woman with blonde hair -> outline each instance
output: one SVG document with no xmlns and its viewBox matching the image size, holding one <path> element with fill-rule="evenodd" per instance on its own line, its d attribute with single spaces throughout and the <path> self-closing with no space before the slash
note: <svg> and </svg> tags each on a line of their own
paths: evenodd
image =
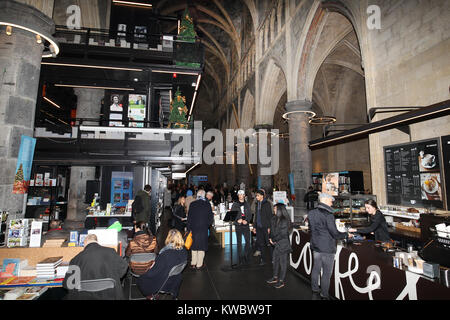
<svg viewBox="0 0 450 320">
<path fill-rule="evenodd" d="M 175 229 L 170 229 L 167 236 L 164 247 L 160 251 L 152 267 L 144 274 L 139 277 L 137 282 L 138 287 L 144 296 L 151 297 L 157 294 L 159 290 L 170 293 L 177 298 L 182 279 L 182 275 L 181 273 L 168 279 L 163 288 L 161 288 L 170 271 L 173 267 L 182 263 L 187 263 L 188 254 L 184 246 L 184 241 L 181 233 Z"/>
</svg>

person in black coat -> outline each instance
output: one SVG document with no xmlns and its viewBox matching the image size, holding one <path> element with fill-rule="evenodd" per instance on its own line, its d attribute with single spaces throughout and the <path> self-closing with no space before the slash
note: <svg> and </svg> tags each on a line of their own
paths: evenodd
<svg viewBox="0 0 450 320">
<path fill-rule="evenodd" d="M 282 288 L 285 284 L 285 278 L 287 269 L 289 254 L 292 251 L 289 236 L 293 228 L 289 215 L 284 204 L 278 202 L 274 207 L 274 215 L 271 220 L 271 225 L 269 237 L 270 244 L 274 246 L 272 263 L 273 261 L 273 277 L 266 282 L 269 284 L 275 284 L 275 288 Z"/>
<path fill-rule="evenodd" d="M 173 210 L 172 225 L 175 229 L 179 230 L 182 234 L 184 234 L 186 225 L 186 220 L 187 220 L 186 216 L 186 212 L 185 203 L 186 199 L 184 195 L 180 196 Z"/>
<path fill-rule="evenodd" d="M 313 268 L 311 274 L 311 283 L 313 294 L 319 294 L 324 299 L 328 299 L 329 295 L 329 288 L 331 276 L 334 264 L 334 259 L 336 251 L 336 240 L 345 238 L 350 235 L 338 231 L 336 225 L 333 208 L 331 208 L 334 198 L 330 194 L 324 193 L 320 193 L 319 198 L 319 206 L 308 213 L 308 218 L 311 235 L 310 245 L 313 252 Z M 320 283 L 320 290 L 319 287 L 319 278 L 322 269 L 323 272 Z"/>
<path fill-rule="evenodd" d="M 208 249 L 208 233 L 209 227 L 214 223 L 214 216 L 209 202 L 205 198 L 205 191 L 201 189 L 197 193 L 197 199 L 190 204 L 187 219 L 187 230 L 192 232 L 193 243 L 191 247 L 192 253 L 191 267 L 199 269 L 203 268 L 203 262 L 205 253 Z"/>
<path fill-rule="evenodd" d="M 378 208 L 376 201 L 370 199 L 365 202 L 365 207 L 366 211 L 370 216 L 371 223 L 368 227 L 364 228 L 351 228 L 347 231 L 352 232 L 356 232 L 364 234 L 372 233 L 373 232 L 375 236 L 375 240 L 378 241 L 387 242 L 391 241 L 389 233 L 387 224 L 383 214 Z"/>
<path fill-rule="evenodd" d="M 251 211 L 250 206 L 247 201 L 245 201 L 245 190 L 238 190 L 238 201 L 233 203 L 231 211 L 237 211 L 238 213 L 234 222 L 237 242 L 238 248 L 239 264 L 248 264 L 249 260 L 250 252 L 250 229 L 249 224 L 252 220 L 252 215 Z M 242 236 L 245 242 L 244 254 L 242 254 Z"/>
<path fill-rule="evenodd" d="M 273 213 L 272 206 L 270 202 L 265 198 L 265 194 L 264 190 L 259 189 L 256 193 L 255 213 L 254 224 L 255 228 L 253 230 L 256 234 L 256 243 L 257 251 L 260 251 L 261 257 L 260 265 L 264 265 L 267 258 L 270 258 L 271 254 L 269 244 L 269 236 L 271 220 Z M 266 249 L 269 248 L 269 257 L 267 257 Z"/>
<path fill-rule="evenodd" d="M 84 250 L 77 255 L 71 260 L 69 265 L 75 265 L 79 267 L 81 272 L 80 276 L 80 280 L 88 280 L 110 278 L 115 279 L 115 287 L 97 292 L 85 292 L 76 290 L 73 281 L 77 277 L 71 273 L 66 273 L 63 283 L 63 287 L 69 290 L 68 294 L 66 295 L 65 299 L 70 300 L 119 300 L 124 299 L 122 286 L 120 281 L 127 271 L 128 267 L 128 263 L 122 258 L 119 255 L 114 249 L 102 246 L 97 243 L 97 238 L 95 234 L 90 234 L 86 237 Z"/>
<path fill-rule="evenodd" d="M 152 267 L 144 274 L 137 279 L 137 284 L 139 289 L 144 296 L 149 297 L 158 293 L 158 291 L 163 291 L 171 294 L 177 298 L 182 279 L 182 274 L 175 275 L 167 279 L 170 271 L 174 266 L 187 262 L 188 253 L 184 247 L 184 241 L 180 231 L 171 228 L 165 241 L 165 245 L 159 252 Z"/>
</svg>

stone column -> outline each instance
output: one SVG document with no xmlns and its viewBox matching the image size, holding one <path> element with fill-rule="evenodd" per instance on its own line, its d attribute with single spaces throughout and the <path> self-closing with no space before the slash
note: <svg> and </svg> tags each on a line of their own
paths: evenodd
<svg viewBox="0 0 450 320">
<path fill-rule="evenodd" d="M 272 193 L 273 189 L 273 175 L 262 175 L 262 168 L 270 167 L 271 164 L 265 165 L 260 162 L 259 147 L 260 149 L 260 135 L 265 133 L 267 134 L 266 143 L 267 156 L 272 157 L 271 150 L 272 152 L 271 143 L 271 136 L 270 131 L 273 127 L 270 125 L 255 125 L 255 130 L 258 134 L 258 138 L 257 142 L 258 146 L 258 152 L 257 175 L 257 179 L 260 178 L 261 182 L 261 188 L 265 190 L 268 194 Z"/>
<path fill-rule="evenodd" d="M 101 110 L 101 99 L 104 98 L 105 92 L 103 89 L 93 89 L 75 88 L 74 92 L 77 96 L 77 105 L 76 118 L 86 118 L 99 119 Z M 99 125 L 99 122 L 92 121 L 84 121 L 82 125 Z M 108 105 L 108 103 L 105 104 Z"/>
<path fill-rule="evenodd" d="M 90 205 L 85 203 L 86 185 L 86 181 L 95 179 L 95 167 L 84 167 L 72 166 L 71 171 L 69 191 L 69 196 L 67 210 L 67 217 L 64 223 L 64 227 L 67 229 L 74 229 L 83 228 L 85 217 L 87 213 L 86 208 Z M 104 90 L 100 89 L 87 89 L 77 88 L 73 90 L 77 96 L 77 118 L 91 118 L 95 119 L 100 117 L 101 104 L 101 100 L 104 96 Z M 98 125 L 98 122 L 83 122 L 83 125 Z"/>
<path fill-rule="evenodd" d="M 293 174 L 295 195 L 296 199 L 294 205 L 294 210 L 296 217 L 306 215 L 306 204 L 303 200 L 308 188 L 311 184 L 312 178 L 312 164 L 311 151 L 309 147 L 310 135 L 311 137 L 309 120 L 312 104 L 310 101 L 298 100 L 296 101 L 291 101 L 286 104 L 286 112 L 294 112 L 289 114 L 288 113 L 289 133 L 290 163 L 291 173 Z"/>
<path fill-rule="evenodd" d="M 10 36 L 6 34 L 6 26 L 2 25 L 0 29 L 0 164 L 0 210 L 8 210 L 12 213 L 21 212 L 24 204 L 24 194 L 12 194 L 18 154 L 22 135 L 33 136 L 36 102 L 39 84 L 40 70 L 44 45 L 37 43 L 35 33 L 18 28 L 12 27 Z M 34 8 L 14 1 L 4 0 L 0 2 L 0 21 L 13 23 L 17 25 L 24 26 L 43 34 L 54 34 L 54 22 L 48 17 Z"/>
<path fill-rule="evenodd" d="M 69 192 L 67 210 L 67 216 L 64 222 L 64 229 L 78 229 L 83 228 L 84 224 L 85 217 L 87 213 L 86 209 L 90 204 L 85 203 L 86 187 L 86 180 L 95 180 L 95 167 L 86 167 L 72 166 L 71 168 Z"/>
</svg>

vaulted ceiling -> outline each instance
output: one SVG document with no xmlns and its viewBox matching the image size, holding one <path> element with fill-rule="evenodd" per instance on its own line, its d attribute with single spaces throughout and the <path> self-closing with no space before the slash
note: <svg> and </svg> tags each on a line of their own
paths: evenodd
<svg viewBox="0 0 450 320">
<path fill-rule="evenodd" d="M 224 98 L 225 90 L 237 69 L 237 65 L 254 37 L 253 32 L 253 22 L 245 0 L 193 0 L 189 1 L 183 0 L 152 0 L 154 10 L 162 15 L 175 16 L 181 16 L 187 7 L 194 22 L 195 30 L 205 46 L 205 66 L 194 113 L 194 119 L 202 120 L 205 126 L 213 126 L 217 120 L 210 116 L 218 105 L 220 100 Z"/>
</svg>

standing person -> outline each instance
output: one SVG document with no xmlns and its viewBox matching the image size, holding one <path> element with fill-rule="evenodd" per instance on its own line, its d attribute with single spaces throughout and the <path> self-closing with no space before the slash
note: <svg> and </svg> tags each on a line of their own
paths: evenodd
<svg viewBox="0 0 450 320">
<path fill-rule="evenodd" d="M 183 196 L 180 196 L 173 210 L 173 227 L 178 230 L 183 234 L 184 234 L 186 225 L 186 219 L 187 221 L 186 214 L 186 210 L 185 205 L 186 201 L 186 197 L 182 195 Z"/>
<path fill-rule="evenodd" d="M 124 299 L 122 286 L 120 280 L 126 273 L 128 268 L 128 264 L 124 259 L 120 257 L 114 249 L 98 245 L 96 234 L 90 234 L 85 238 L 84 249 L 71 260 L 69 265 L 75 265 L 79 267 L 81 273 L 80 280 L 88 280 L 110 278 L 115 279 L 115 287 L 97 292 L 81 292 L 75 289 L 73 281 L 72 274 L 66 273 L 63 283 L 63 287 L 69 290 L 65 299 L 72 300 L 97 300 L 119 300 Z"/>
<path fill-rule="evenodd" d="M 192 202 L 195 201 L 195 198 L 193 194 L 193 191 L 189 189 L 190 190 L 187 190 L 185 202 L 186 212 L 189 212 L 189 207 Z"/>
<path fill-rule="evenodd" d="M 249 224 L 252 220 L 252 215 L 251 211 L 250 206 L 246 200 L 245 202 L 245 194 L 244 190 L 239 190 L 237 194 L 238 194 L 238 201 L 233 203 L 231 211 L 238 211 L 235 222 L 234 221 L 237 242 L 238 248 L 239 264 L 249 264 L 250 246 L 250 229 Z M 245 245 L 244 252 L 242 255 L 242 237 L 244 237 Z"/>
<path fill-rule="evenodd" d="M 257 251 L 259 251 L 261 256 L 260 265 L 264 265 L 267 258 L 270 258 L 270 246 L 269 249 L 269 257 L 267 257 L 267 251 L 269 244 L 269 238 L 270 226 L 272 215 L 272 205 L 265 196 L 264 190 L 260 189 L 256 192 L 255 214 L 254 225 L 257 227 L 252 230 L 256 235 L 256 241 Z"/>
<path fill-rule="evenodd" d="M 215 210 L 215 206 L 213 202 L 214 193 L 212 191 L 208 191 L 206 194 L 206 198 L 207 200 L 210 204 L 212 208 L 212 210 Z"/>
<path fill-rule="evenodd" d="M 377 241 L 388 242 L 391 240 L 390 237 L 387 224 L 384 216 L 378 207 L 376 201 L 370 199 L 365 202 L 365 207 L 366 211 L 370 216 L 371 223 L 368 227 L 364 228 L 357 228 L 359 229 L 351 228 L 347 230 L 350 232 L 356 232 L 366 234 L 374 232 L 376 242 Z"/>
<path fill-rule="evenodd" d="M 164 192 L 164 197 L 163 199 L 164 203 L 164 207 L 167 208 L 167 207 L 171 208 L 172 207 L 171 190 L 172 187 L 168 185 Z"/>
<path fill-rule="evenodd" d="M 202 269 L 204 257 L 208 247 L 208 230 L 214 221 L 214 217 L 209 202 L 205 198 L 205 190 L 199 190 L 197 194 L 197 200 L 191 203 L 189 208 L 187 222 L 187 230 L 192 232 L 193 243 L 191 248 L 192 253 L 191 268 Z"/>
<path fill-rule="evenodd" d="M 309 210 L 314 209 L 315 203 L 315 201 L 317 201 L 318 194 L 317 193 L 311 185 L 308 189 L 308 191 L 305 195 L 304 198 L 304 202 L 306 202 L 307 206 L 307 210 Z"/>
<path fill-rule="evenodd" d="M 269 284 L 275 284 L 275 288 L 282 288 L 285 284 L 285 278 L 287 269 L 289 254 L 292 251 L 289 236 L 293 228 L 290 218 L 285 205 L 281 203 L 277 203 L 274 207 L 274 215 L 271 220 L 271 225 L 269 239 L 270 243 L 274 246 L 272 264 L 273 262 L 273 277 L 266 282 Z"/>
<path fill-rule="evenodd" d="M 311 275 L 311 283 L 313 294 L 318 295 L 323 299 L 329 299 L 329 290 L 331 274 L 333 269 L 335 253 L 336 253 L 336 240 L 343 239 L 350 235 L 338 231 L 336 225 L 332 207 L 334 197 L 327 193 L 319 193 L 319 203 L 318 207 L 310 211 L 308 215 L 309 227 L 311 231 L 311 248 L 313 252 L 313 267 Z M 323 273 L 320 282 L 320 290 L 319 287 L 319 278 L 322 269 Z"/>
<path fill-rule="evenodd" d="M 150 222 L 151 212 L 151 185 L 145 185 L 143 190 L 139 190 L 136 194 L 132 207 L 133 223 L 134 225 L 138 221 L 145 221 L 146 223 Z M 154 230 L 151 228 L 152 233 L 155 234 Z"/>
</svg>

